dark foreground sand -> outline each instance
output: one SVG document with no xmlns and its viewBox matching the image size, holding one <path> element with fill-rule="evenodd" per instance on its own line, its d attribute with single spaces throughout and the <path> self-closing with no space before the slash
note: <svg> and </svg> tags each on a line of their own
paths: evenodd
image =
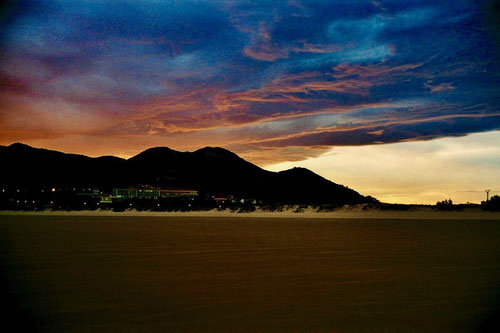
<svg viewBox="0 0 500 333">
<path fill-rule="evenodd" d="M 500 220 L 443 220 L 262 218 L 240 217 L 54 216 L 0 215 L 0 267 L 3 303 L 10 308 L 4 315 L 3 326 L 12 321 L 20 328 L 49 332 L 70 331 L 106 332 L 127 331 L 145 332 L 159 331 L 370 332 L 483 332 L 498 329 L 500 302 Z"/>
</svg>

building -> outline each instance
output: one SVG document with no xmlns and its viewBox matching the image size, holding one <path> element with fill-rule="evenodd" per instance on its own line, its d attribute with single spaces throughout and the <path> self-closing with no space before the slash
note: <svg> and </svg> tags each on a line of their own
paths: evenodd
<svg viewBox="0 0 500 333">
<path fill-rule="evenodd" d="M 198 192 L 196 190 L 186 189 L 160 189 L 160 196 L 161 198 L 180 197 L 194 197 L 198 196 Z"/>
<path fill-rule="evenodd" d="M 154 188 L 150 187 L 146 187 L 142 188 L 113 188 L 113 196 L 117 198 L 132 198 L 157 199 L 160 197 L 160 193 L 159 189 Z"/>
<path fill-rule="evenodd" d="M 192 198 L 198 196 L 198 192 L 196 190 L 184 189 L 162 189 L 151 187 L 145 187 L 141 188 L 113 188 L 113 196 L 117 198 L 133 198 L 148 199 L 171 198 Z"/>
<path fill-rule="evenodd" d="M 214 197 L 213 200 L 218 204 L 223 204 L 227 202 L 229 202 L 228 199 L 229 198 L 223 197 Z"/>
<path fill-rule="evenodd" d="M 109 195 L 104 195 L 100 196 L 101 200 L 100 198 L 100 204 L 112 204 L 112 202 L 113 196 Z"/>
</svg>

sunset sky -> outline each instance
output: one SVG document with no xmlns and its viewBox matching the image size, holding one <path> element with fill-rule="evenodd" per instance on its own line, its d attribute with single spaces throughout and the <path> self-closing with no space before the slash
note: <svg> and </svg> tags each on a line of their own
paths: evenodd
<svg viewBox="0 0 500 333">
<path fill-rule="evenodd" d="M 224 147 L 257 164 L 271 170 L 305 166 L 327 178 L 388 202 L 434 203 L 438 200 L 450 198 L 457 202 L 479 202 L 485 199 L 484 188 L 491 188 L 493 194 L 500 194 L 500 28 L 499 1 L 357 0 L 271 0 L 59 1 L 11 1 L 2 7 L 0 19 L 0 145 L 22 142 L 34 146 L 93 156 L 110 155 L 129 157 L 153 146 L 164 146 L 183 151 L 209 146 Z"/>
</svg>

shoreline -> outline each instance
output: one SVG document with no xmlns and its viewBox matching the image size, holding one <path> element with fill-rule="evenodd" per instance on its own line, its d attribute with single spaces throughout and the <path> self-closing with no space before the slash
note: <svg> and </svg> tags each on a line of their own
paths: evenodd
<svg viewBox="0 0 500 333">
<path fill-rule="evenodd" d="M 296 212 L 293 208 L 286 209 L 280 212 L 274 211 L 266 211 L 259 209 L 252 212 L 241 212 L 226 210 L 219 210 L 215 209 L 207 211 L 173 212 L 159 212 L 128 210 L 121 212 L 106 210 L 59 211 L 46 210 L 42 211 L 0 211 L 0 216 L 4 215 L 15 216 L 28 216 L 32 215 L 49 216 L 71 216 L 120 217 L 197 217 L 210 218 L 225 217 L 258 218 L 284 218 L 329 219 L 437 219 L 480 220 L 500 220 L 500 212 L 485 211 L 481 209 L 465 209 L 461 211 L 441 211 L 426 207 L 414 208 L 402 211 L 394 210 L 362 209 L 363 207 L 354 206 L 350 207 L 340 208 L 333 211 L 317 212 L 315 209 L 307 208 L 300 212 Z"/>
</svg>

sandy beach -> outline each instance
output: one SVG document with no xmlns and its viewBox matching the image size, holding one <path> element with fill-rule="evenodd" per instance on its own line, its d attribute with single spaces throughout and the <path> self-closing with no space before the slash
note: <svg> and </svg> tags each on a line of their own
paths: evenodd
<svg viewBox="0 0 500 333">
<path fill-rule="evenodd" d="M 498 215 L 477 214 L 475 218 L 444 219 L 390 218 L 345 218 L 318 218 L 334 214 L 294 213 L 250 213 L 206 212 L 194 214 L 78 212 L 64 213 L 44 212 L 0 215 L 0 274 L 4 302 L 9 305 L 4 322 L 33 332 L 166 332 L 488 332 L 497 332 L 499 315 L 500 252 Z"/>
<path fill-rule="evenodd" d="M 500 212 L 496 212 L 486 211 L 479 208 L 466 208 L 460 211 L 443 211 L 424 206 L 420 207 L 413 207 L 407 210 L 383 210 L 366 207 L 365 205 L 358 205 L 338 208 L 333 211 L 316 211 L 319 209 L 311 207 L 300 209 L 300 212 L 295 212 L 299 206 L 293 206 L 287 207 L 281 211 L 270 211 L 261 209 L 257 209 L 252 212 L 242 212 L 216 209 L 204 211 L 172 212 L 139 211 L 132 209 L 121 212 L 116 212 L 109 210 L 54 211 L 50 210 L 40 211 L 0 211 L 0 215 L 27 215 L 56 216 L 113 216 L 117 217 L 122 216 L 139 216 L 178 217 L 224 217 L 247 218 L 284 218 L 317 219 L 410 219 L 443 219 L 454 220 L 458 219 L 471 220 L 500 220 Z"/>
</svg>

